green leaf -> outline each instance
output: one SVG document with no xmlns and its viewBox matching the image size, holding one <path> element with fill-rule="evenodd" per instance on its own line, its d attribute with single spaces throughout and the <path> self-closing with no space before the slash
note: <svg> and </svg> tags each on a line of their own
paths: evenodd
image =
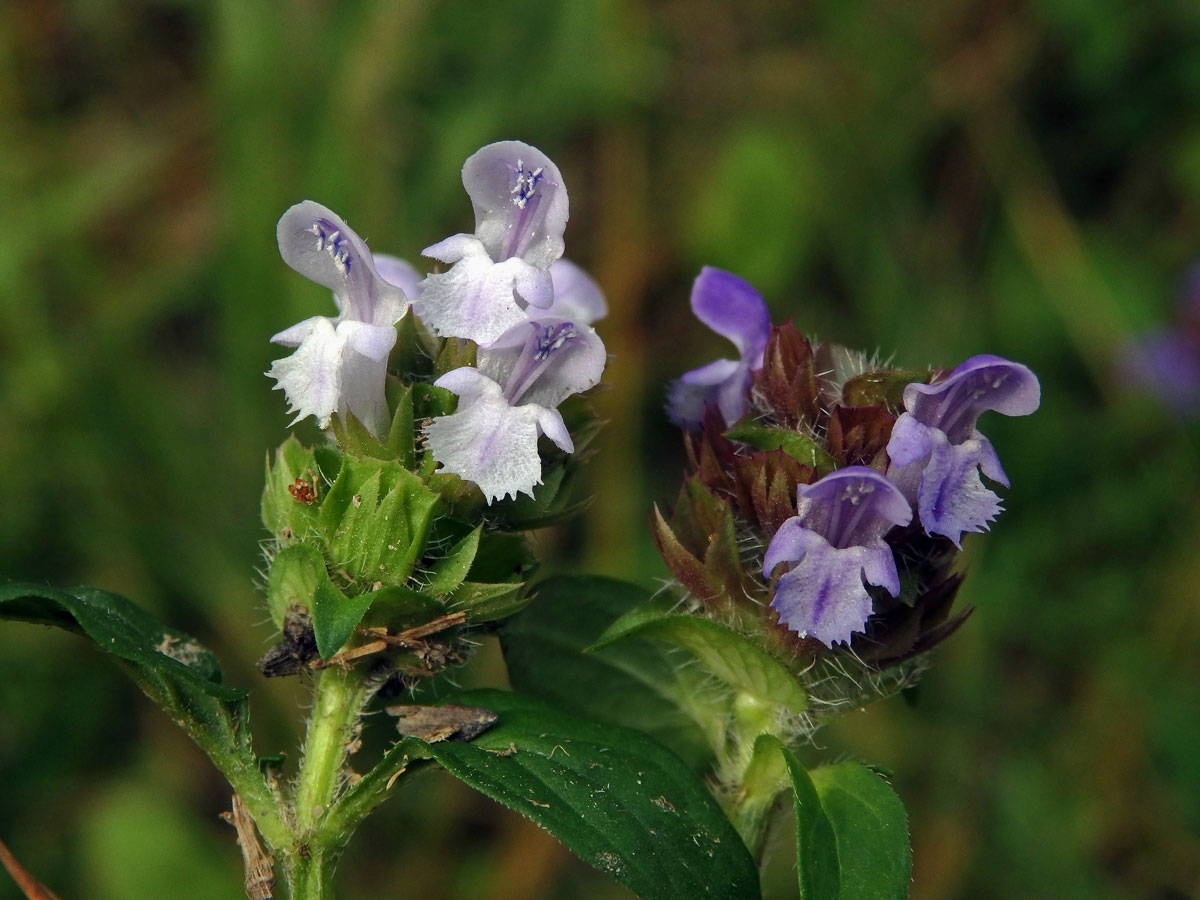
<svg viewBox="0 0 1200 900">
<path fill-rule="evenodd" d="M 277 800 L 261 779 L 251 744 L 247 691 L 222 684 L 220 668 L 214 655 L 187 634 L 167 627 L 122 596 L 91 587 L 58 589 L 42 585 L 17 583 L 0 586 L 0 619 L 13 619 L 58 627 L 90 638 L 98 648 L 115 659 L 151 700 L 161 706 L 210 757 L 244 799 L 268 840 L 278 845 L 286 836 L 276 810 Z"/>
<path fill-rule="evenodd" d="M 431 594 L 443 594 L 454 590 L 464 581 L 474 561 L 479 545 L 483 526 L 478 526 L 451 548 L 446 555 L 434 562 L 431 569 L 425 591 Z"/>
<path fill-rule="evenodd" d="M 475 367 L 477 360 L 477 347 L 475 343 L 468 340 L 450 338 L 444 340 L 436 354 L 433 368 L 434 380 L 447 372 L 463 367 Z"/>
<path fill-rule="evenodd" d="M 477 553 L 467 577 L 473 582 L 488 583 L 522 580 L 536 567 L 536 560 L 532 554 L 526 536 L 518 533 L 496 532 L 483 532 Z"/>
<path fill-rule="evenodd" d="M 760 426 L 744 422 L 724 433 L 726 437 L 743 442 L 756 449 L 763 451 L 781 449 L 790 456 L 803 464 L 814 468 L 821 474 L 826 474 L 836 468 L 836 463 L 820 445 L 812 437 L 792 430 Z"/>
<path fill-rule="evenodd" d="M 790 785 L 781 743 L 773 734 L 763 733 L 755 739 L 751 756 L 742 776 L 736 802 L 733 807 L 731 816 L 748 846 L 757 849 L 762 847 L 765 834 L 770 822 L 772 810 L 780 793 Z"/>
<path fill-rule="evenodd" d="M 905 811 L 899 798 L 883 778 L 858 763 L 844 763 L 823 767 L 807 772 L 791 752 L 779 745 L 794 787 L 798 874 L 801 900 L 903 900 L 907 898 L 911 871 L 911 857 Z"/>
<path fill-rule="evenodd" d="M 336 588 L 327 577 L 322 577 L 316 587 L 312 602 L 312 617 L 313 629 L 318 651 L 322 659 L 327 660 L 340 650 L 353 633 L 372 604 L 375 595 L 368 592 L 349 597 Z"/>
<path fill-rule="evenodd" d="M 406 385 L 394 400 L 395 409 L 387 441 L 387 447 L 391 454 L 407 469 L 412 469 L 415 464 L 415 422 L 413 392 L 412 387 Z"/>
<path fill-rule="evenodd" d="M 519 611 L 526 604 L 526 599 L 522 592 L 524 582 L 477 583 L 464 582 L 446 601 L 448 611 L 464 611 L 467 615 L 467 621 L 474 623 L 492 621 L 507 617 Z"/>
<path fill-rule="evenodd" d="M 396 343 L 389 355 L 388 364 L 392 372 L 404 373 L 405 377 L 418 378 L 427 378 L 431 372 L 433 358 L 442 342 L 427 331 L 415 315 L 405 315 L 396 324 L 397 338 Z M 388 377 L 388 394 L 389 407 L 393 406 L 392 386 L 399 383 L 398 379 Z"/>
<path fill-rule="evenodd" d="M 657 900 L 695 900 L 700 897 L 745 900 L 760 897 L 756 864 L 705 784 L 675 755 L 641 733 L 567 715 L 530 698 L 498 691 L 480 691 L 454 697 L 452 702 L 488 708 L 499 714 L 498 724 L 472 742 L 427 743 L 408 738 L 413 755 L 431 757 L 463 782 L 542 826 L 587 862 L 617 879 L 642 897 Z"/>
<path fill-rule="evenodd" d="M 402 585 L 408 578 L 415 560 L 422 554 L 439 498 L 416 476 L 398 463 L 346 457 L 336 480 L 321 505 L 320 521 L 330 553 L 332 565 L 360 580 Z"/>
<path fill-rule="evenodd" d="M 650 592 L 630 583 L 603 577 L 553 577 L 536 586 L 531 604 L 501 627 L 500 637 L 511 683 L 518 690 L 541 697 L 567 710 L 605 722 L 641 730 L 665 743 L 699 770 L 710 759 L 709 745 L 721 743 L 720 724 L 727 711 L 707 708 L 704 676 L 683 652 L 655 641 L 632 638 L 592 652 L 584 652 L 616 618 L 647 601 Z"/>
<path fill-rule="evenodd" d="M 277 627 L 282 629 L 287 611 L 293 606 L 300 606 L 307 609 L 311 608 L 314 594 L 319 583 L 328 580 L 323 557 L 318 547 L 303 543 L 298 543 L 282 548 L 271 561 L 267 587 L 268 607 L 273 620 Z"/>
<path fill-rule="evenodd" d="M 367 428 L 353 413 L 347 412 L 344 416 L 340 414 L 333 417 L 330 422 L 330 427 L 340 447 L 349 455 L 357 457 L 367 457 L 383 460 L 392 460 L 396 455 L 374 435 Z"/>
<path fill-rule="evenodd" d="M 320 507 L 316 503 L 306 504 L 296 499 L 289 489 L 295 485 L 298 479 L 311 484 L 315 480 L 317 493 L 323 490 L 323 475 L 328 476 L 330 472 L 323 473 L 315 453 L 302 445 L 291 435 L 276 451 L 274 463 L 268 461 L 265 485 L 261 503 L 262 520 L 267 529 L 277 536 L 289 532 L 298 539 L 316 533 Z"/>
<path fill-rule="evenodd" d="M 387 586 L 371 593 L 371 604 L 367 620 L 371 624 L 385 627 L 394 632 L 423 624 L 445 613 L 445 606 L 435 598 L 403 586 Z"/>
<path fill-rule="evenodd" d="M 627 613 L 609 627 L 595 642 L 594 648 L 605 647 L 630 636 L 654 637 L 681 647 L 694 655 L 708 672 L 736 689 L 766 703 L 776 704 L 794 713 L 803 712 L 807 706 L 807 695 L 797 678 L 781 663 L 747 638 L 713 621 L 692 615 L 680 615 L 672 612 L 673 602 L 669 596 L 647 603 Z"/>
<path fill-rule="evenodd" d="M 815 769 L 810 775 L 834 833 L 840 869 L 840 899 L 845 900 L 896 900 L 907 897 L 911 873 L 911 855 L 906 815 L 901 800 L 884 779 L 863 765 L 850 762 Z"/>
<path fill-rule="evenodd" d="M 574 499 L 573 482 L 577 468 L 575 459 L 564 461 L 548 460 L 543 463 L 542 482 L 534 486 L 532 495 L 522 493 L 512 499 L 505 499 L 493 504 L 493 512 L 498 523 L 504 528 L 519 531 L 546 527 L 572 519 L 590 505 L 591 498 Z"/>
</svg>

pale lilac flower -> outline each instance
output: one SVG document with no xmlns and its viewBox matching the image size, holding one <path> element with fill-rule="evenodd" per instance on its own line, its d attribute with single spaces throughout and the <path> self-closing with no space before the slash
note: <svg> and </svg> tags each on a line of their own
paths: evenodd
<svg viewBox="0 0 1200 900">
<path fill-rule="evenodd" d="M 739 420 L 746 411 L 752 371 L 760 370 L 770 329 L 769 312 L 762 297 L 748 282 L 729 272 L 712 267 L 704 267 L 693 285 L 691 304 L 694 314 L 712 330 L 729 339 L 738 350 L 739 360 L 721 359 L 686 373 L 669 388 L 667 407 L 668 418 L 681 427 L 694 427 L 700 424 L 707 406 L 716 406 L 728 427 Z"/>
<path fill-rule="evenodd" d="M 550 267 L 554 296 L 552 305 L 543 312 L 539 311 L 538 318 L 562 318 L 583 324 L 591 324 L 607 315 L 607 305 L 601 289 L 583 268 L 563 257 L 554 261 Z"/>
<path fill-rule="evenodd" d="M 374 254 L 373 259 L 378 274 L 387 282 L 401 289 L 410 302 L 415 302 L 419 296 L 421 289 L 421 285 L 425 275 L 404 259 L 383 254 Z"/>
<path fill-rule="evenodd" d="M 404 316 L 410 305 L 403 291 L 380 275 L 365 242 L 338 216 L 317 202 L 305 201 L 290 208 L 278 222 L 277 237 L 282 258 L 295 271 L 333 291 L 338 314 L 334 319 L 317 315 L 272 336 L 271 341 L 298 349 L 290 356 L 274 361 L 268 373 L 285 392 L 296 421 L 312 414 L 322 428 L 328 427 L 332 415 L 351 413 L 377 436 L 387 428 L 388 415 L 384 389 L 388 356 L 397 338 L 394 323 Z"/>
<path fill-rule="evenodd" d="M 926 533 L 946 536 L 959 547 L 963 533 L 983 531 L 1001 510 L 999 497 L 982 483 L 979 472 L 1008 487 L 1007 478 L 991 443 L 974 428 L 980 414 L 991 409 L 1009 416 L 1029 415 L 1040 406 L 1040 385 L 1035 375 L 1026 366 L 991 355 L 978 355 L 963 362 L 943 380 L 935 384 L 909 384 L 904 391 L 905 412 L 897 419 L 887 449 L 891 464 L 888 475 L 915 506 Z"/>
<path fill-rule="evenodd" d="M 777 584 L 771 606 L 776 609 L 783 624 L 803 637 L 812 637 L 831 647 L 836 642 L 849 642 L 853 632 L 862 632 L 873 607 L 867 584 L 882 588 L 895 597 L 901 589 L 893 552 L 882 537 L 895 525 L 908 525 L 913 514 L 909 503 L 888 479 L 868 467 L 854 466 L 834 471 L 813 484 L 798 487 L 797 515 L 784 522 L 772 539 L 764 556 L 763 575 L 769 578 L 776 567 L 785 562 L 791 565 Z"/>
<path fill-rule="evenodd" d="M 459 395 L 457 412 L 434 420 L 424 428 L 428 446 L 444 470 L 476 483 L 490 502 L 508 495 L 531 494 L 535 484 L 541 483 L 541 462 L 537 447 L 538 436 L 543 433 L 566 452 L 573 452 L 573 441 L 556 407 L 568 396 L 586 390 L 599 381 L 606 359 L 604 346 L 592 328 L 563 319 L 524 321 L 478 353 L 478 368 L 464 367 L 446 373 L 434 383 Z"/>
<path fill-rule="evenodd" d="M 521 142 L 505 141 L 484 146 L 464 163 L 462 181 L 473 203 L 476 226 L 474 234 L 457 234 L 425 249 L 422 254 L 452 265 L 448 272 L 426 276 L 417 310 L 421 319 L 439 335 L 467 338 L 487 345 L 529 317 L 551 306 L 554 295 L 550 266 L 563 254 L 563 233 L 569 212 L 567 192 L 557 166 L 539 150 Z"/>
</svg>

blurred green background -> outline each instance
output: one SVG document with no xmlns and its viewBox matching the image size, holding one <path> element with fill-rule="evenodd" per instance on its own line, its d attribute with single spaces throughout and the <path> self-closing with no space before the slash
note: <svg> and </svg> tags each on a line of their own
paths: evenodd
<svg viewBox="0 0 1200 900">
<path fill-rule="evenodd" d="M 595 399 L 608 423 L 590 470 L 597 501 L 577 527 L 539 537 L 555 569 L 612 573 L 650 584 L 665 574 L 647 538 L 646 513 L 677 490 L 682 454 L 660 411 L 667 380 L 729 350 L 688 315 L 690 281 L 705 262 L 731 268 L 761 287 L 777 320 L 914 365 L 948 365 L 986 351 L 1025 361 L 1041 375 L 1045 401 L 1034 419 L 984 421 L 1014 483 L 993 537 L 969 540 L 971 621 L 936 656 L 914 705 L 893 699 L 822 733 L 828 756 L 863 758 L 889 768 L 911 814 L 915 898 L 1200 898 L 1200 431 L 1119 382 L 1110 362 L 1124 339 L 1171 316 L 1176 278 L 1200 251 L 1200 6 L 1193 0 L 969 0 L 716 3 L 709 0 L 428 0 L 272 3 L 253 0 L 9 0 L 0 27 L 0 513 L 0 575 L 63 584 L 90 582 L 124 593 L 215 647 L 231 682 L 259 689 L 254 709 L 260 752 L 293 747 L 302 693 L 290 679 L 264 684 L 251 665 L 273 637 L 256 583 L 263 456 L 286 435 L 285 403 L 262 373 L 276 354 L 266 337 L 308 315 L 333 312 L 327 293 L 286 270 L 275 249 L 274 222 L 292 202 L 312 197 L 338 210 L 378 250 L 406 256 L 472 223 L 457 174 L 465 156 L 492 139 L 523 138 L 555 158 L 572 192 L 567 254 L 594 272 L 613 308 L 600 330 L 612 354 L 606 387 Z M 240 868 L 221 780 L 175 728 L 80 639 L 18 624 L 0 626 L 0 837 L 65 900 L 240 897 Z M 439 776 L 426 776 L 367 825 L 342 866 L 343 898 L 627 898 L 527 822 Z M 466 682 L 504 677 L 489 646 Z M 787 834 L 776 845 L 775 879 L 788 881 Z M 0 875 L 0 899 L 19 896 Z"/>
</svg>

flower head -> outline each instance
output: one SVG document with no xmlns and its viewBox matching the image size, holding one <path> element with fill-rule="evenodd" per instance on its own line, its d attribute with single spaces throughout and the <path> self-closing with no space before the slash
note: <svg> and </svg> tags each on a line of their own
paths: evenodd
<svg viewBox="0 0 1200 900">
<path fill-rule="evenodd" d="M 425 249 L 423 254 L 453 266 L 446 272 L 425 278 L 417 314 L 440 335 L 467 338 L 486 345 L 527 318 L 527 308 L 547 309 L 555 296 L 549 267 L 562 255 L 564 230 L 569 211 L 566 187 L 555 164 L 537 149 L 521 142 L 507 141 L 487 145 L 467 159 L 461 175 L 475 211 L 475 234 L 457 234 Z"/>
<path fill-rule="evenodd" d="M 317 202 L 305 201 L 290 208 L 278 222 L 277 234 L 281 257 L 295 271 L 333 291 L 338 314 L 334 319 L 317 315 L 272 336 L 272 342 L 297 348 L 292 355 L 274 362 L 267 374 L 285 391 L 296 421 L 312 414 L 323 428 L 328 426 L 333 413 L 352 413 L 377 436 L 387 427 L 387 411 L 384 389 L 388 356 L 396 340 L 394 323 L 404 316 L 410 306 L 403 290 L 380 274 L 364 241 L 337 215 Z"/>
<path fill-rule="evenodd" d="M 715 404 L 727 425 L 732 425 L 745 413 L 752 372 L 762 368 L 764 351 L 770 330 L 769 313 L 763 297 L 747 282 L 734 274 L 712 267 L 704 267 L 693 285 L 691 304 L 694 314 L 712 330 L 729 339 L 738 350 L 739 360 L 721 359 L 686 373 L 670 387 L 666 411 L 672 421 L 683 427 L 695 427 L 701 422 L 706 407 Z"/>
<path fill-rule="evenodd" d="M 943 380 L 935 384 L 909 384 L 904 391 L 905 413 L 898 418 L 886 449 L 891 461 L 889 476 L 915 506 L 927 533 L 943 535 L 959 546 L 963 532 L 981 532 L 1001 510 L 998 496 L 982 484 L 980 472 L 1005 486 L 1009 483 L 992 445 L 975 427 L 978 416 L 990 409 L 1009 416 L 1029 415 L 1040 406 L 1040 385 L 1035 375 L 1026 366 L 991 355 L 978 355 L 963 362 Z"/>
<path fill-rule="evenodd" d="M 434 383 L 459 395 L 459 407 L 454 414 L 434 419 L 425 429 L 428 446 L 444 470 L 476 483 L 490 502 L 507 495 L 532 494 L 533 486 L 541 482 L 541 462 L 536 445 L 539 433 L 547 436 L 564 451 L 573 452 L 573 441 L 556 407 L 568 396 L 588 389 L 599 381 L 607 357 L 602 343 L 591 327 L 564 319 L 548 318 L 522 322 L 478 353 L 478 368 L 464 367 L 446 373 Z"/>
<path fill-rule="evenodd" d="M 849 642 L 853 632 L 862 631 L 873 605 L 865 584 L 881 587 L 894 597 L 901 591 L 894 555 L 882 536 L 895 525 L 907 525 L 913 513 L 907 501 L 889 480 L 868 467 L 854 466 L 834 471 L 813 484 L 798 486 L 797 515 L 784 522 L 768 545 L 763 564 L 763 577 L 768 577 L 781 562 L 792 565 L 779 580 L 771 605 L 779 614 L 781 622 L 802 636 L 811 636 L 830 646 L 839 641 Z"/>
</svg>

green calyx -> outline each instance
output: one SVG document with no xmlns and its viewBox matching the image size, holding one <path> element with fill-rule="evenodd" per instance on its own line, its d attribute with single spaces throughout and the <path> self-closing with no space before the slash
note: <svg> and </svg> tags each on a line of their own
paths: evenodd
<svg viewBox="0 0 1200 900">
<path fill-rule="evenodd" d="M 426 649 L 417 642 L 434 633 L 446 646 L 434 662 L 456 662 L 463 656 L 462 634 L 470 625 L 511 615 L 524 604 L 524 583 L 534 563 L 522 536 L 463 519 L 476 507 L 456 489 L 445 495 L 446 479 L 422 475 L 420 459 L 412 458 L 418 472 L 406 468 L 401 462 L 325 448 L 306 449 L 291 437 L 280 448 L 268 470 L 262 505 L 264 523 L 272 533 L 267 582 L 268 607 L 276 624 L 285 631 L 290 616 L 308 615 L 319 658 L 326 661 L 340 652 L 383 642 L 393 657 L 408 657 L 408 669 L 416 674 L 432 674 L 441 667 L 412 654 Z"/>
</svg>

